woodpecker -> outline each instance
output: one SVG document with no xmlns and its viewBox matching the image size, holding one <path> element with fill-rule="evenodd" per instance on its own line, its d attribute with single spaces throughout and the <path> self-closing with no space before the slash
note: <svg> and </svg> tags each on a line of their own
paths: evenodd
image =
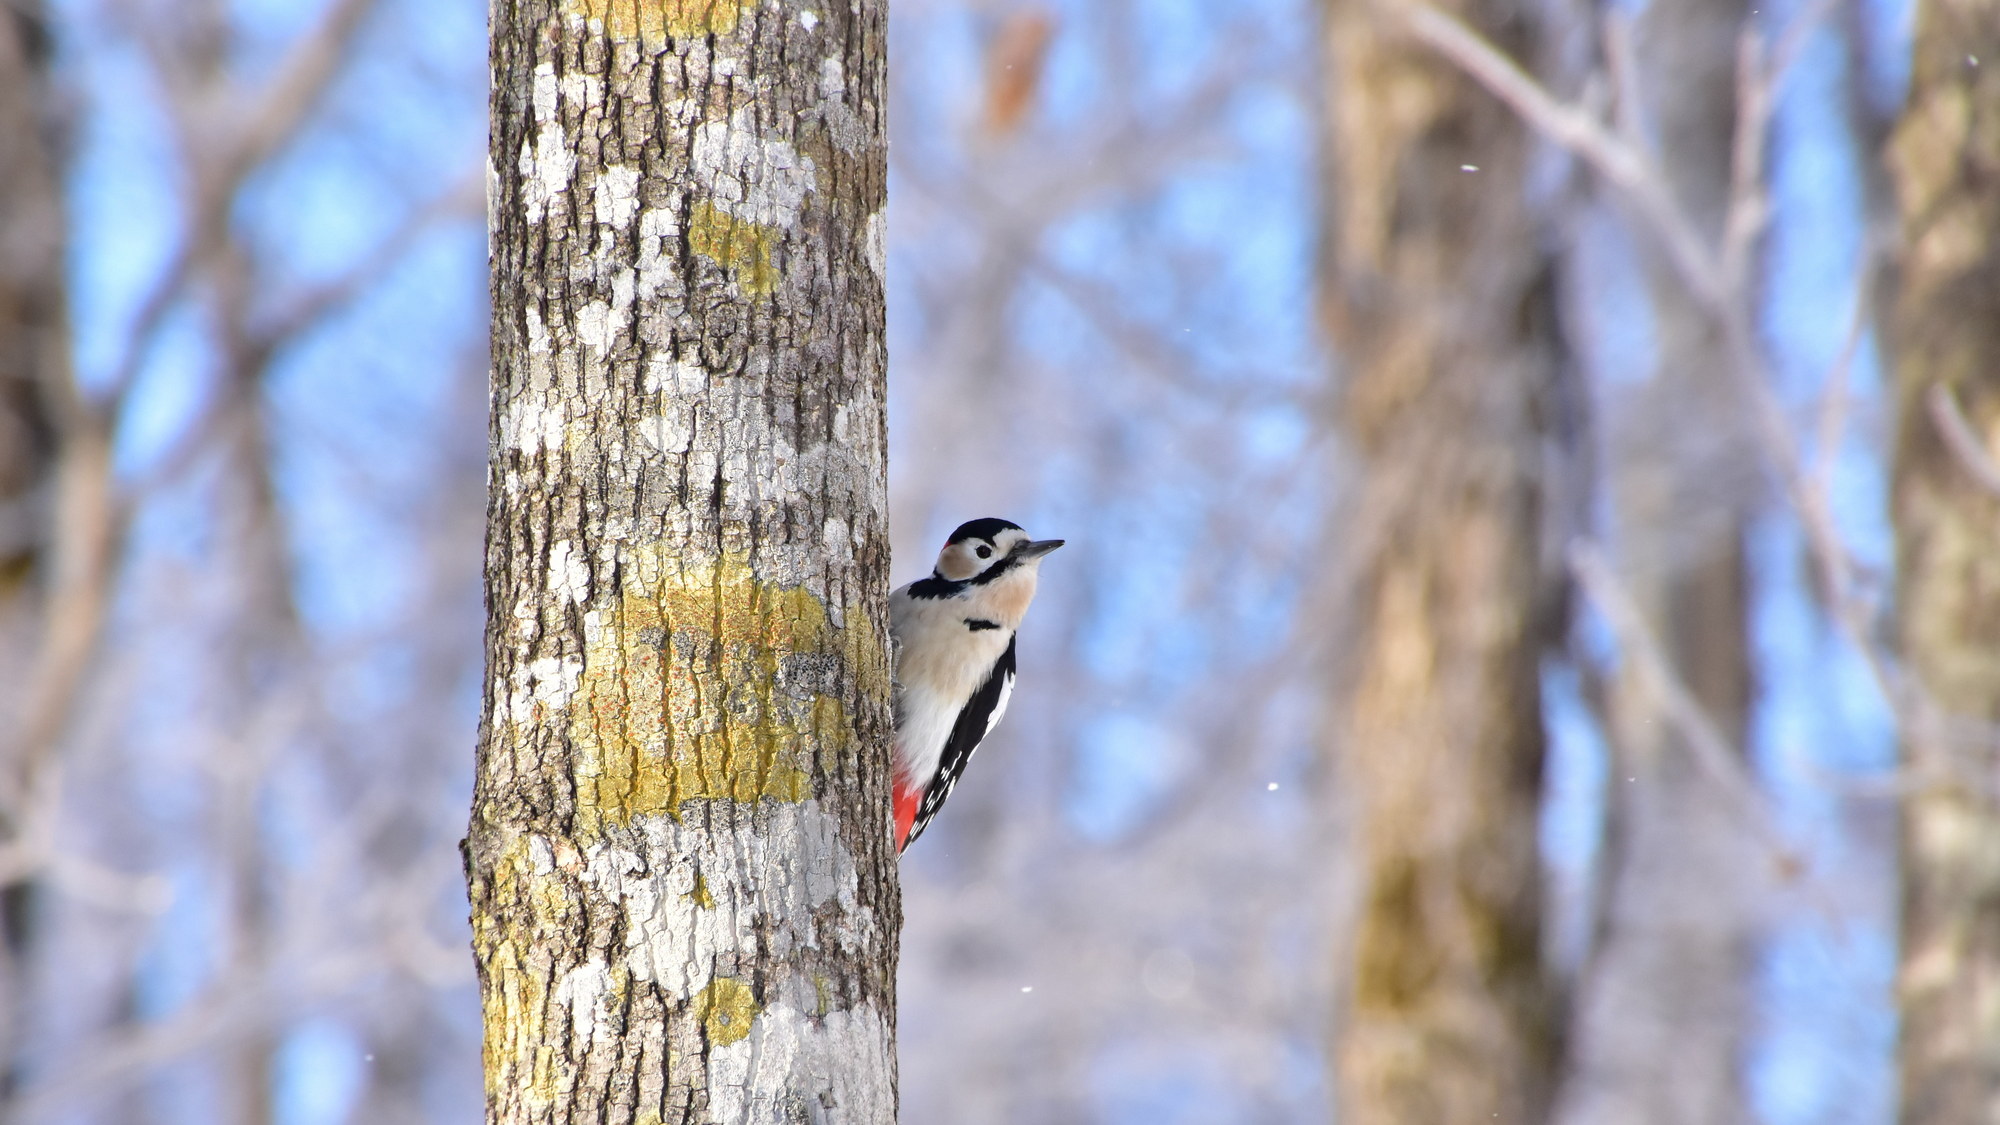
<svg viewBox="0 0 2000 1125">
<path fill-rule="evenodd" d="M 1031 540 L 1019 525 L 996 517 L 962 523 L 949 537 L 930 577 L 901 586 L 891 594 L 891 627 L 895 642 L 895 830 L 899 852 L 918 837 L 944 804 L 976 748 L 1003 716 L 1015 681 L 1015 634 L 1036 591 L 1042 557 L 1064 544 L 1063 540 Z"/>
</svg>

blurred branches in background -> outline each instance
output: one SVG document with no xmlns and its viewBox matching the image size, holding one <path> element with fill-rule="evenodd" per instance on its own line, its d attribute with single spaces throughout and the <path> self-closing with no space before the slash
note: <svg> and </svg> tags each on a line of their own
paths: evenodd
<svg viewBox="0 0 2000 1125">
<path fill-rule="evenodd" d="M 898 116 L 899 225 L 956 204 L 892 243 L 925 281 L 954 235 L 978 246 L 948 302 L 898 322 L 900 393 L 939 405 L 898 415 L 906 497 L 981 495 L 999 462 L 1034 527 L 1077 510 L 1095 555 L 1063 649 L 1023 655 L 1025 700 L 1046 661 L 1080 715 L 1064 732 L 1014 725 L 982 768 L 1010 786 L 963 788 L 996 809 L 940 832 L 953 854 L 909 864 L 905 1096 L 920 1120 L 1296 1120 L 1341 1108 L 1341 1120 L 1883 1121 L 1898 1112 L 1890 1062 L 1896 963 L 1895 795 L 1942 783 L 1958 805 L 1990 784 L 1989 689 L 1946 705 L 1893 625 L 1891 439 L 1899 413 L 1877 350 L 1878 313 L 1895 284 L 1896 208 L 1877 163 L 1902 101 L 1902 7 L 1656 2 L 1638 7 L 1379 3 L 1248 12 L 1171 47 L 1174 5 L 1147 5 L 1126 25 L 1061 6 L 937 18 L 985 35 L 987 100 L 1018 101 L 1014 24 L 1055 19 L 1054 47 L 1100 59 L 1082 96 L 1046 66 L 1043 115 L 999 138 L 962 92 L 955 194 L 913 169 L 950 132 L 916 110 Z M 1937 924 L 1955 937 L 1928 968 L 1973 1003 L 1985 898 L 1966 873 Z M 1131 43 L 1181 64 L 1140 125 L 1161 138 L 1128 156 L 1078 102 L 1121 124 L 1120 96 L 1151 87 Z M 1950 1120 L 2000 1093 L 1969 1023 L 1950 1042 L 1976 1101 L 1911 1120 Z M 1952 731 L 1958 766 L 1941 777 L 1894 764 L 1895 740 Z M 1330 333 L 1332 377 L 1283 350 L 1311 336 L 1292 316 L 1312 287 Z M 1280 306 L 1212 288 L 1227 262 L 1300 289 Z M 1920 430 L 1902 429 L 1928 450 L 1992 445 L 1978 425 Z M 1294 257 L 1261 259 L 1254 226 L 1280 210 Z M 1284 150 L 1257 147 L 1284 127 L 1320 136 L 1321 165 Z M 1991 510 L 1961 512 L 1959 544 L 1994 542 Z M 1202 89 L 1231 50 L 1259 60 L 1249 74 Z M 1160 224 L 1193 197 L 1211 201 L 1207 224 Z M 1983 614 L 1961 601 L 1960 675 Z M 1984 606 L 1992 592 L 1963 569 L 1947 585 Z M 1231 595 L 1255 590 L 1267 616 L 1231 617 Z M 1063 176 L 1098 187 L 1098 205 L 1071 206 Z M 1012 182 L 1015 202 L 982 227 L 983 202 Z M 1302 267 L 1303 229 L 1318 229 L 1316 277 Z M 1048 481 L 1041 442 L 1078 470 Z M 1317 16 L 1325 37 L 1308 50 L 1295 29 Z M 1274 429 L 1291 443 L 1260 472 Z M 1972 488 L 1982 456 L 1951 467 Z M 1155 168 L 1187 161 L 1163 193 Z M 1140 254 L 1110 231 L 1145 231 Z"/>
<path fill-rule="evenodd" d="M 307 1089 L 343 1083 L 359 1120 L 428 1121 L 436 1099 L 474 1096 L 477 1053 L 454 843 L 478 665 L 478 550 L 484 453 L 479 69 L 477 8 L 353 0 L 303 7 L 110 0 L 0 10 L 0 100 L 6 173 L 3 369 L 7 550 L 0 839 L 5 942 L 0 1005 L 0 1119 L 279 1121 Z"/>
<path fill-rule="evenodd" d="M 901 1098 L 908 1122 L 1237 1122 L 1412 1119 L 1956 1123 L 2000 1106 L 1991 1009 L 1999 581 L 1994 106 L 2000 32 L 1991 2 L 1650 0 L 1649 4 L 900 0 L 891 7 L 891 484 L 899 582 L 964 518 L 999 514 L 1072 544 L 1048 568 L 1010 715 L 904 869 Z M 476 2 L 4 0 L 0 36 L 0 1121 L 471 1121 L 478 1115 L 477 1027 L 457 862 L 477 695 L 485 296 L 478 218 L 484 67 Z"/>
</svg>

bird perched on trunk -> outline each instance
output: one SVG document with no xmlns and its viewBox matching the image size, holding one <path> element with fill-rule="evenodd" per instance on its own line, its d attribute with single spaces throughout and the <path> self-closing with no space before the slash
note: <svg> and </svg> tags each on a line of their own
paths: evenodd
<svg viewBox="0 0 2000 1125">
<path fill-rule="evenodd" d="M 895 826 L 899 852 L 917 838 L 943 805 L 980 742 L 1002 718 L 1015 680 L 1015 634 L 1036 591 L 1039 565 L 1046 554 L 1063 545 L 1063 540 L 1031 540 L 1016 523 L 987 517 L 964 523 L 949 536 L 931 576 L 896 589 L 891 596 L 891 626 L 895 641 Z"/>
</svg>

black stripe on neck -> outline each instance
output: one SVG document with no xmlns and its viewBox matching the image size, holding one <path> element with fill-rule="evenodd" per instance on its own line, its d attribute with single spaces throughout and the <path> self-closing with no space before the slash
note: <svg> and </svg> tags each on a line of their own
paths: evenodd
<svg viewBox="0 0 2000 1125">
<path fill-rule="evenodd" d="M 932 600 L 953 597 L 963 592 L 969 584 L 965 582 L 948 580 L 935 573 L 931 577 L 912 583 L 908 589 L 911 597 Z"/>
</svg>

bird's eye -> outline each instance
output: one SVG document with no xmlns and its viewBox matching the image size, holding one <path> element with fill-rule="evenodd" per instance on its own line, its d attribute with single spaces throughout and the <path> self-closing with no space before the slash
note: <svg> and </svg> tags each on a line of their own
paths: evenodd
<svg viewBox="0 0 2000 1125">
<path fill-rule="evenodd" d="M 976 548 L 976 553 L 979 558 L 984 559 L 989 558 L 992 554 L 992 548 L 983 545 Z"/>
</svg>

